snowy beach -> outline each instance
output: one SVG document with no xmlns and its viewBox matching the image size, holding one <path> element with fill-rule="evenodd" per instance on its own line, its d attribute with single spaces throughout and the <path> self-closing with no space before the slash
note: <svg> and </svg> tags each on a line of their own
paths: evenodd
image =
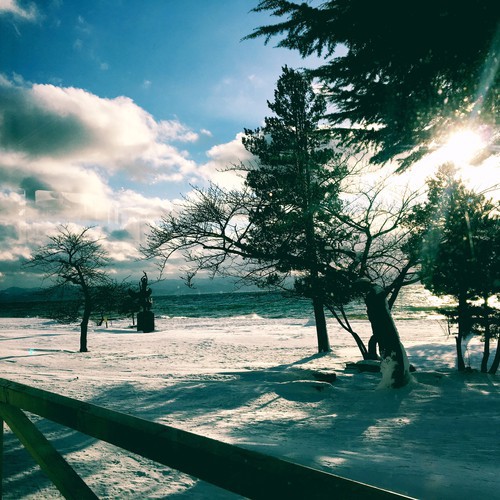
<svg viewBox="0 0 500 500">
<path fill-rule="evenodd" d="M 477 373 L 459 374 L 454 369 L 454 339 L 446 335 L 439 319 L 399 321 L 399 329 L 411 361 L 416 368 L 412 384 L 401 390 L 377 389 L 381 375 L 345 370 L 345 363 L 361 359 L 350 336 L 330 323 L 331 354 L 317 355 L 314 326 L 308 320 L 265 319 L 256 315 L 227 318 L 157 318 L 157 332 L 146 334 L 130 329 L 128 320 L 114 321 L 108 328 L 94 327 L 89 336 L 89 353 L 78 353 L 78 325 L 64 326 L 45 319 L 0 319 L 2 377 L 276 456 L 418 498 L 428 499 L 497 498 L 500 487 L 496 457 L 500 448 L 500 378 Z M 100 498 L 174 498 L 199 499 L 238 498 L 229 493 L 185 475 L 43 420 L 39 426 Z M 5 438 L 4 498 L 59 498 L 59 494 L 8 429 Z M 467 347 L 472 366 L 477 366 L 482 344 L 476 338 Z M 337 372 L 337 380 L 332 384 L 315 380 L 313 371 Z M 359 319 L 354 325 L 366 340 L 369 334 L 369 323 Z"/>
</svg>

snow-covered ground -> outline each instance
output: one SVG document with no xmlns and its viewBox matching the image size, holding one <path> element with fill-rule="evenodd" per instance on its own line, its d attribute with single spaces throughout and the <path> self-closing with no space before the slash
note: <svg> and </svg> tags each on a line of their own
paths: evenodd
<svg viewBox="0 0 500 500">
<path fill-rule="evenodd" d="M 330 323 L 331 354 L 317 355 L 314 326 L 303 320 L 273 320 L 249 316 L 223 319 L 157 318 L 157 332 L 146 334 L 129 329 L 127 321 L 115 322 L 107 328 L 95 328 L 89 333 L 89 353 L 78 353 L 78 326 L 62 326 L 43 319 L 0 319 L 0 360 L 2 377 L 259 451 L 288 459 L 353 479 L 423 499 L 500 499 L 498 455 L 500 451 L 500 377 L 477 373 L 459 374 L 455 371 L 454 339 L 447 337 L 438 319 L 399 321 L 398 326 L 411 363 L 417 368 L 411 385 L 400 390 L 378 389 L 380 374 L 360 373 L 345 369 L 345 362 L 360 360 L 354 341 L 334 324 Z M 100 498 L 124 499 L 129 498 L 228 499 L 238 497 L 213 486 L 49 422 L 40 420 L 37 425 L 64 455 Z M 7 428 L 5 436 L 4 465 L 4 498 L 59 498 L 59 494 Z M 338 379 L 332 384 L 315 382 L 312 371 L 335 371 Z M 479 367 L 480 342 L 474 339 L 467 350 L 473 367 Z M 354 325 L 366 340 L 369 334 L 369 324 L 358 320 Z"/>
</svg>

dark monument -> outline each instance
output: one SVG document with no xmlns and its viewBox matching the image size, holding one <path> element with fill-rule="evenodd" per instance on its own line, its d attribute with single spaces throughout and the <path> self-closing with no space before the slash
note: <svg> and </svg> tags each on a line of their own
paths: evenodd
<svg viewBox="0 0 500 500">
<path fill-rule="evenodd" d="M 147 333 L 154 331 L 154 314 L 151 310 L 152 305 L 152 301 L 151 297 L 152 291 L 148 286 L 148 280 L 146 272 L 143 272 L 143 276 L 140 281 L 139 288 L 139 293 L 129 289 L 129 294 L 138 301 L 138 303 L 142 310 L 137 315 L 137 331 L 141 331 Z"/>
</svg>

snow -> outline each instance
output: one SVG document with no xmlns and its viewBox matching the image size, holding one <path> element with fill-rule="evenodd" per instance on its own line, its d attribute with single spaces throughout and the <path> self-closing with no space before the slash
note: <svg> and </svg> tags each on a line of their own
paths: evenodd
<svg viewBox="0 0 500 500">
<path fill-rule="evenodd" d="M 441 499 L 499 498 L 498 455 L 500 448 L 500 377 L 476 373 L 459 374 L 455 370 L 455 344 L 438 319 L 398 321 L 398 327 L 411 363 L 417 368 L 409 385 L 401 389 L 380 389 L 381 374 L 345 369 L 346 363 L 361 359 L 352 338 L 333 323 L 329 324 L 332 353 L 317 355 L 314 325 L 308 320 L 264 319 L 256 315 L 233 318 L 156 318 L 157 331 L 146 334 L 130 329 L 126 320 L 113 322 L 108 329 L 94 327 L 89 334 L 89 353 L 79 353 L 79 325 L 66 326 L 38 318 L 18 319 L 0 318 L 0 334 L 2 377 L 259 451 L 418 498 Z M 230 499 L 239 497 L 196 479 L 55 424 L 33 417 L 37 424 L 100 498 Z M 60 498 L 59 494 L 6 427 L 4 450 L 4 498 Z M 479 366 L 482 344 L 475 338 L 469 342 L 466 358 L 474 368 Z M 369 324 L 361 319 L 352 324 L 365 340 L 369 337 Z M 338 374 L 332 384 L 314 378 L 316 371 Z"/>
<path fill-rule="evenodd" d="M 394 381 L 394 374 L 397 369 L 396 352 L 392 352 L 390 356 L 388 356 L 382 360 L 380 364 L 381 380 L 378 386 L 378 389 L 382 389 L 389 388 L 393 387 Z M 410 363 L 408 359 L 406 351 L 404 347 L 401 343 L 399 343 L 402 354 L 405 373 L 408 373 L 410 369 Z"/>
</svg>

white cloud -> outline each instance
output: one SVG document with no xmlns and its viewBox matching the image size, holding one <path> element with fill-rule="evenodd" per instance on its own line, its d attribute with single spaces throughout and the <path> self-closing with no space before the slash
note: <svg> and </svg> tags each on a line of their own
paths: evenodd
<svg viewBox="0 0 500 500">
<path fill-rule="evenodd" d="M 83 46 L 83 41 L 81 39 L 77 38 L 73 43 L 73 47 L 74 49 L 79 51 L 82 50 Z"/>
<path fill-rule="evenodd" d="M 198 168 L 198 175 L 205 179 L 225 188 L 235 189 L 241 187 L 243 180 L 242 173 L 237 171 L 231 170 L 233 166 L 237 166 L 241 163 L 246 163 L 252 161 L 253 155 L 247 151 L 243 145 L 242 141 L 243 133 L 238 133 L 234 140 L 224 144 L 213 146 L 207 153 L 209 161 Z"/>
<path fill-rule="evenodd" d="M 254 74 L 249 74 L 244 72 L 227 77 L 224 77 L 210 89 L 210 97 L 206 101 L 207 110 L 214 115 L 226 119 L 235 120 L 253 126 L 252 123 L 260 123 L 266 115 L 270 113 L 266 103 L 268 99 L 271 99 L 274 86 L 277 76 L 273 74 L 266 74 L 258 77 Z"/>
<path fill-rule="evenodd" d="M 146 220 L 151 221 L 159 219 L 163 213 L 172 208 L 174 201 L 163 199 L 159 197 L 147 197 L 130 189 L 123 189 L 115 194 L 115 200 L 116 206 L 120 211 L 120 215 L 125 215 L 125 219 L 133 222 Z"/>
<path fill-rule="evenodd" d="M 81 57 L 96 64 L 100 71 L 107 71 L 109 68 L 109 63 L 103 59 L 99 54 L 99 44 L 98 39 L 95 37 L 93 25 L 89 24 L 84 17 L 79 15 L 74 26 L 74 32 L 75 40 L 73 43 L 73 49 L 78 53 L 78 57 Z"/>
<path fill-rule="evenodd" d="M 132 192 L 124 192 L 122 198 L 117 200 L 115 204 L 116 213 L 121 215 L 114 220 L 101 221 L 101 224 L 91 229 L 89 235 L 98 239 L 110 258 L 108 272 L 119 280 L 131 275 L 141 274 L 142 269 L 151 270 L 151 275 L 156 274 L 156 263 L 150 262 L 144 262 L 141 258 L 140 245 L 145 242 L 147 230 L 146 221 L 155 222 L 166 209 L 167 203 L 159 199 L 147 200 Z M 33 249 L 48 242 L 47 237 L 58 232 L 61 224 L 68 225 L 72 231 L 78 231 L 89 225 L 88 221 L 80 222 L 76 221 L 70 222 L 65 218 L 57 219 L 20 217 L 12 218 L 10 223 L 6 222 L 3 213 L 0 219 L 0 264 L 4 274 L 2 281 L 2 286 L 42 286 L 37 270 L 26 269 L 23 273 L 21 264 L 29 258 Z M 131 237 L 126 239 L 113 238 L 113 233 L 118 226 Z M 128 213 L 124 214 L 123 207 L 128 207 Z M 121 222 L 121 216 L 125 222 Z"/>
<path fill-rule="evenodd" d="M 0 87 L 5 87 L 5 88 L 13 86 L 10 80 L 4 75 L 0 73 Z"/>
<path fill-rule="evenodd" d="M 90 34 L 92 32 L 92 28 L 90 24 L 87 22 L 83 16 L 79 15 L 77 18 L 76 29 L 78 31 L 85 34 L 86 35 Z"/>
<path fill-rule="evenodd" d="M 31 166 L 43 160 L 52 162 L 56 171 L 59 165 L 71 171 L 80 168 L 97 167 L 108 175 L 122 172 L 136 180 L 150 182 L 162 177 L 191 171 L 195 165 L 185 154 L 170 143 L 197 141 L 198 135 L 176 120 L 158 121 L 128 98 L 121 96 L 113 99 L 101 98 L 82 89 L 49 85 L 18 86 L 2 77 L 0 84 L 0 101 L 6 104 L 0 110 L 0 127 L 2 131 L 0 146 L 5 154 L 15 152 L 24 156 Z"/>
<path fill-rule="evenodd" d="M 166 140 L 186 142 L 194 142 L 198 139 L 198 135 L 187 127 L 179 122 L 174 120 L 165 120 L 158 123 L 158 133 L 159 137 Z"/>
<path fill-rule="evenodd" d="M 27 7 L 20 7 L 18 0 L 0 0 L 0 14 L 9 14 L 13 15 L 17 18 L 24 20 L 33 22 L 37 20 L 39 16 L 36 6 L 32 3 Z"/>
</svg>

